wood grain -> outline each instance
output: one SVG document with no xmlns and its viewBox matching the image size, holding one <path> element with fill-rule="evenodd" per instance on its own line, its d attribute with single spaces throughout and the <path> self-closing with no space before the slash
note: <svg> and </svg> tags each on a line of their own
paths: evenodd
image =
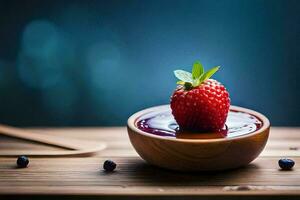
<svg viewBox="0 0 300 200">
<path fill-rule="evenodd" d="M 148 165 L 138 156 L 130 144 L 125 127 L 117 127 L 113 128 L 76 128 L 48 129 L 29 129 L 32 131 L 47 135 L 63 136 L 77 139 L 106 142 L 108 147 L 93 157 L 85 158 L 30 158 L 29 168 L 20 169 L 16 168 L 15 158 L 0 157 L 0 200 L 2 195 L 15 195 L 19 194 L 36 195 L 65 195 L 85 197 L 89 196 L 106 197 L 143 197 L 148 196 L 160 198 L 166 196 L 172 197 L 179 196 L 196 197 L 219 196 L 225 197 L 240 196 L 278 196 L 287 195 L 300 196 L 300 170 L 299 166 L 300 160 L 300 128 L 271 128 L 270 138 L 263 153 L 247 167 L 229 171 L 205 173 L 179 173 L 162 169 Z M 60 151 L 60 148 L 49 147 L 5 137 L 0 137 L 0 151 L 7 149 L 21 150 L 34 149 L 49 151 Z M 292 171 L 281 171 L 278 167 L 278 159 L 283 156 L 293 158 L 297 163 Z M 112 159 L 118 164 L 117 169 L 114 173 L 105 173 L 102 169 L 102 162 L 107 159 Z"/>
</svg>

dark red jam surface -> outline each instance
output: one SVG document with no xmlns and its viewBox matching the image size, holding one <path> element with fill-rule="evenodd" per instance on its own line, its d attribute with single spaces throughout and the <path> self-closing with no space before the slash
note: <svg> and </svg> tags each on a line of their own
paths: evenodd
<svg viewBox="0 0 300 200">
<path fill-rule="evenodd" d="M 141 130 L 150 134 L 161 136 L 174 138 L 195 139 L 206 139 L 227 138 L 231 138 L 240 136 L 248 134 L 254 132 L 262 127 L 263 124 L 261 120 L 255 116 L 244 112 L 240 112 L 231 110 L 228 115 L 225 127 L 221 130 L 217 132 L 207 133 L 188 132 L 180 129 L 173 116 L 170 109 L 161 109 L 163 110 L 150 112 L 140 117 L 136 122 L 136 126 Z"/>
</svg>

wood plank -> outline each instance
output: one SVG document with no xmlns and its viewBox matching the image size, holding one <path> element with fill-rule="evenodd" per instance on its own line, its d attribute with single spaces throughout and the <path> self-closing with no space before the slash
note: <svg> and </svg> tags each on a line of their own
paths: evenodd
<svg viewBox="0 0 300 200">
<path fill-rule="evenodd" d="M 1 173 L 0 193 L 5 194 L 15 193 L 17 188 L 23 189 L 29 186 L 37 193 L 39 187 L 41 192 L 46 193 L 45 188 L 54 186 L 64 188 L 69 188 L 70 192 L 77 187 L 82 187 L 93 193 L 106 187 L 114 187 L 110 194 L 125 194 L 128 190 L 136 187 L 140 188 L 144 188 L 146 193 L 148 186 L 152 190 L 155 188 L 170 188 L 165 190 L 166 194 L 170 194 L 171 188 L 174 187 L 181 190 L 183 194 L 191 194 L 191 190 L 184 190 L 189 187 L 193 188 L 200 187 L 215 187 L 219 188 L 218 194 L 238 193 L 241 191 L 238 186 L 247 186 L 246 191 L 254 191 L 258 194 L 264 194 L 271 191 L 280 191 L 286 193 L 300 194 L 300 170 L 296 169 L 292 171 L 280 171 L 277 166 L 277 158 L 259 158 L 247 167 L 241 169 L 215 173 L 179 173 L 160 169 L 147 165 L 140 158 L 133 157 L 131 158 L 114 159 L 118 164 L 118 170 L 114 173 L 104 173 L 101 169 L 101 164 L 106 158 L 101 159 L 95 158 L 59 158 L 55 158 L 50 164 L 48 159 L 37 158 L 31 159 L 30 167 L 25 169 L 15 169 L 14 159 L 8 159 L 3 162 L 0 169 Z M 300 158 L 295 158 L 296 162 L 300 162 Z M 199 194 L 200 190 L 196 190 L 194 194 Z"/>
<path fill-rule="evenodd" d="M 57 186 L 37 186 L 33 188 L 26 186 L 21 187 L 15 187 L 15 194 L 35 194 L 53 195 L 53 191 L 57 195 L 68 195 L 91 196 L 95 195 L 108 196 L 140 196 L 138 195 L 147 196 L 173 196 L 173 198 L 178 195 L 185 196 L 230 196 L 234 195 L 247 196 L 272 195 L 286 195 L 290 196 L 295 195 L 299 195 L 300 186 L 245 186 L 241 187 L 235 186 L 228 186 L 224 187 L 220 186 L 187 186 L 183 187 L 179 186 L 159 186 L 161 187 L 151 186 L 144 187 L 140 186 L 128 186 L 124 187 L 118 186 L 104 186 L 100 188 L 96 186 L 67 186 L 63 187 Z M 3 189 L 10 190 L 9 186 L 3 187 Z"/>
<path fill-rule="evenodd" d="M 157 168 L 146 164 L 136 153 L 129 143 L 125 126 L 115 128 L 94 128 L 30 129 L 31 131 L 72 138 L 105 142 L 109 147 L 93 157 L 79 158 L 30 158 L 30 167 L 18 170 L 15 166 L 15 158 L 8 158 L 0 157 L 0 195 L 32 194 L 39 195 L 50 195 L 111 196 L 199 196 L 231 196 L 239 195 L 246 196 L 269 195 L 273 196 L 288 195 L 300 195 L 300 169 L 297 163 L 300 163 L 300 128 L 272 128 L 269 141 L 263 153 L 247 167 L 228 171 L 204 173 L 181 173 Z M 47 151 L 58 151 L 62 149 L 31 143 L 26 143 L 6 137 L 0 137 L 0 151 L 8 148 L 17 150 L 28 149 L 39 149 Z M 296 161 L 296 165 L 292 171 L 280 171 L 277 162 L 281 156 L 289 156 Z M 105 173 L 102 169 L 102 163 L 107 159 L 113 159 L 118 165 L 116 172 L 112 173 Z"/>
</svg>

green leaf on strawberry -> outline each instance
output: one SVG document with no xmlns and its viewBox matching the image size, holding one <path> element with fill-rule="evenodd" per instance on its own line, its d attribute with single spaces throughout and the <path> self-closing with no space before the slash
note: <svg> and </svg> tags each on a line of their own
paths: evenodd
<svg viewBox="0 0 300 200">
<path fill-rule="evenodd" d="M 202 82 L 208 79 L 215 73 L 219 70 L 220 66 L 215 66 L 217 67 L 214 67 L 208 71 L 202 74 L 200 78 L 199 78 L 201 82 Z"/>
<path fill-rule="evenodd" d="M 206 80 L 208 79 L 215 73 L 219 70 L 220 66 L 213 67 L 213 68 L 205 72 L 203 65 L 198 61 L 197 61 L 193 64 L 192 73 L 182 70 L 176 70 L 174 71 L 174 75 L 180 80 L 176 82 L 178 83 L 177 84 L 185 86 L 186 89 L 189 90 L 200 85 Z"/>
<path fill-rule="evenodd" d="M 174 73 L 177 78 L 181 81 L 186 82 L 190 82 L 191 84 L 193 80 L 192 75 L 191 73 L 183 70 L 175 70 Z"/>
<path fill-rule="evenodd" d="M 193 64 L 192 75 L 193 79 L 198 79 L 201 75 L 202 73 L 203 75 L 204 69 L 202 65 L 199 61 L 197 61 Z"/>
<path fill-rule="evenodd" d="M 177 84 L 182 85 L 186 84 L 185 83 L 184 81 L 177 81 Z"/>
</svg>

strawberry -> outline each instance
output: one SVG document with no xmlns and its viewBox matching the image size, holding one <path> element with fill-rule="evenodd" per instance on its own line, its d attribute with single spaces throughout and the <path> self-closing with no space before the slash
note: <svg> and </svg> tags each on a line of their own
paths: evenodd
<svg viewBox="0 0 300 200">
<path fill-rule="evenodd" d="M 181 70 L 175 70 L 174 74 L 180 80 L 176 83 L 180 85 L 176 89 L 171 97 L 171 105 L 172 113 L 179 126 L 179 129 L 203 132 L 206 131 L 218 131 L 224 128 L 230 105 L 230 101 L 229 94 L 224 86 L 219 82 L 213 79 L 209 79 L 215 72 L 219 70 L 219 66 L 213 68 L 205 72 L 201 62 L 195 62 L 191 73 Z"/>
</svg>

